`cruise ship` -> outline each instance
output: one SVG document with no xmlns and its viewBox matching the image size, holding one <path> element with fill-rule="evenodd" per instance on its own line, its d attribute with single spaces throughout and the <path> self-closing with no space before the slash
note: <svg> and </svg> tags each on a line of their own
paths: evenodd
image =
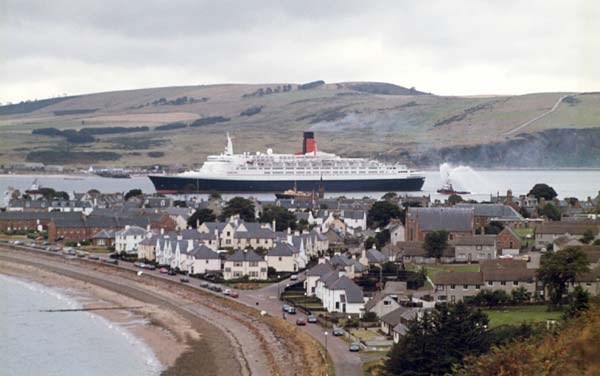
<svg viewBox="0 0 600 376">
<path fill-rule="evenodd" d="M 166 194 L 220 192 L 273 192 L 284 191 L 294 187 L 302 191 L 357 192 L 420 191 L 424 183 L 425 177 L 399 164 L 391 164 L 363 158 L 346 158 L 317 150 L 317 145 L 313 132 L 304 132 L 302 151 L 294 154 L 277 154 L 271 148 L 264 152 L 234 154 L 232 139 L 227 133 L 227 141 L 224 152 L 218 155 L 210 155 L 200 169 L 189 171 L 174 175 L 153 175 L 149 176 L 157 192 Z"/>
</svg>

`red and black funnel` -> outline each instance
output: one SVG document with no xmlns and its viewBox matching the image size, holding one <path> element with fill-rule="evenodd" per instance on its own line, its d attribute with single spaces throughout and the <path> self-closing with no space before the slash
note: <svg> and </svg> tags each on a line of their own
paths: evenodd
<svg viewBox="0 0 600 376">
<path fill-rule="evenodd" d="M 314 137 L 314 132 L 304 132 L 303 146 L 302 150 L 303 154 L 312 153 L 317 151 L 316 141 Z"/>
</svg>

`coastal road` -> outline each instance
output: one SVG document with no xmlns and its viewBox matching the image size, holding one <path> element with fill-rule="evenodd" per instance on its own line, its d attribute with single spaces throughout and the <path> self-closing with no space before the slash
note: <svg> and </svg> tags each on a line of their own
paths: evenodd
<svg viewBox="0 0 600 376">
<path fill-rule="evenodd" d="M 307 323 L 307 325 L 298 327 L 308 333 L 326 348 L 334 365 L 335 373 L 337 375 L 359 376 L 363 374 L 361 358 L 355 353 L 349 351 L 349 344 L 341 339 L 332 335 L 332 328 L 324 328 L 317 324 L 313 324 Z M 265 310 L 270 314 L 277 317 L 282 317 L 283 313 L 282 308 L 283 304 L 278 298 L 278 293 L 283 292 L 286 286 L 291 281 L 286 280 L 273 284 L 258 290 L 248 290 L 244 291 L 238 290 L 240 294 L 240 299 L 250 305 L 256 306 L 257 301 L 261 310 Z M 287 315 L 287 320 L 294 324 L 297 318 L 304 318 L 306 321 L 306 315 L 299 312 L 295 315 Z M 302 272 L 299 276 L 299 281 L 303 280 Z M 325 331 L 329 332 L 327 338 L 324 334 Z"/>
<path fill-rule="evenodd" d="M 568 94 L 560 97 L 554 104 L 551 109 L 541 114 L 534 118 L 527 121 L 508 131 L 504 133 L 503 132 L 503 136 L 507 136 L 511 135 L 524 128 L 532 124 L 546 116 L 556 111 L 556 110 L 560 104 L 564 99 L 573 94 Z"/>
</svg>

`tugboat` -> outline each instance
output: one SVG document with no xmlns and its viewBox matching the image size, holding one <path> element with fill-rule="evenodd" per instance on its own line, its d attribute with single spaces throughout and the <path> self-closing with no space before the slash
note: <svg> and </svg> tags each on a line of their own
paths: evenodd
<svg viewBox="0 0 600 376">
<path fill-rule="evenodd" d="M 281 192 L 275 193 L 276 198 L 279 199 L 312 199 L 314 195 L 313 193 L 299 191 L 294 188 L 295 189 L 290 189 L 283 192 Z"/>
<path fill-rule="evenodd" d="M 448 180 L 441 188 L 437 190 L 437 193 L 448 195 L 457 194 L 457 195 L 466 194 L 471 194 L 471 192 L 465 191 L 456 191 L 453 187 L 452 185 Z"/>
</svg>

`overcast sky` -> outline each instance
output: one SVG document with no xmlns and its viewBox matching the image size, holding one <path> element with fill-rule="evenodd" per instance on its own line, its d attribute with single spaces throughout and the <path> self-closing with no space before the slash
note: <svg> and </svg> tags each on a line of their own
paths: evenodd
<svg viewBox="0 0 600 376">
<path fill-rule="evenodd" d="M 305 82 L 322 79 L 328 82 L 353 81 L 383 81 L 444 95 L 509 94 L 548 91 L 600 91 L 600 1 L 507 0 L 489 1 L 374 1 L 356 0 L 240 1 L 160 1 L 104 0 L 100 1 L 58 0 L 46 1 L 0 0 L 0 102 L 123 89 L 162 86 L 221 83 Z"/>
</svg>

